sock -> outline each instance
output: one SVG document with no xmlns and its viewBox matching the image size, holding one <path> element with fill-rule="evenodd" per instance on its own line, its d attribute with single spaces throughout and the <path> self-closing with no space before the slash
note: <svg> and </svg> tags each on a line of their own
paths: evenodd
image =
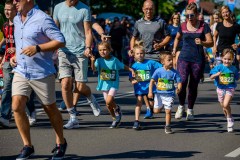
<svg viewBox="0 0 240 160">
<path fill-rule="evenodd" d="M 76 118 L 77 113 L 76 108 L 72 107 L 70 108 L 67 109 L 67 110 L 70 115 L 71 118 L 74 119 Z"/>
</svg>

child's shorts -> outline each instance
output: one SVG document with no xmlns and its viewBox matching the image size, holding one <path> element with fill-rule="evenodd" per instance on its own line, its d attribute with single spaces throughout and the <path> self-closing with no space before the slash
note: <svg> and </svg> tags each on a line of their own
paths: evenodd
<svg viewBox="0 0 240 160">
<path fill-rule="evenodd" d="M 163 105 L 165 109 L 167 109 L 171 110 L 174 103 L 174 97 L 172 96 L 170 96 L 166 94 L 155 93 L 154 98 L 154 108 L 158 109 L 163 107 Z"/>
<path fill-rule="evenodd" d="M 226 94 L 227 94 L 233 97 L 235 90 L 234 88 L 228 89 L 223 89 L 217 88 L 216 91 L 217 91 L 218 99 L 219 102 L 222 103 Z"/>
<path fill-rule="evenodd" d="M 109 96 L 115 97 L 115 96 L 117 92 L 117 89 L 113 88 L 111 88 L 107 91 L 103 91 L 103 95 L 105 102 L 107 98 L 107 96 Z"/>
</svg>

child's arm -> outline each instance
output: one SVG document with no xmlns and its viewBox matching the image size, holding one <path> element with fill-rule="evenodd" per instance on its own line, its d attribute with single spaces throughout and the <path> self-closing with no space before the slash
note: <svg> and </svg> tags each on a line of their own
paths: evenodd
<svg viewBox="0 0 240 160">
<path fill-rule="evenodd" d="M 131 68 L 125 65 L 124 66 L 124 70 L 127 70 L 131 72 L 132 73 L 132 77 L 135 77 L 135 71 Z"/>
<path fill-rule="evenodd" d="M 94 64 L 96 59 L 94 58 L 96 57 L 92 56 L 90 57 L 91 63 L 91 67 L 94 73 L 96 70 L 96 68 Z"/>
<path fill-rule="evenodd" d="M 130 78 L 129 79 L 129 80 L 133 85 L 139 82 L 133 77 L 132 77 Z"/>
<path fill-rule="evenodd" d="M 176 93 L 179 94 L 182 88 L 182 83 L 177 83 L 177 86 Z"/>
<path fill-rule="evenodd" d="M 211 80 L 212 78 L 212 80 L 219 76 L 221 73 L 222 72 L 217 72 L 216 74 L 212 74 L 210 77 Z"/>
<path fill-rule="evenodd" d="M 149 89 L 148 98 L 153 98 L 153 86 L 155 82 L 154 78 L 153 80 L 152 78 L 149 85 Z"/>
</svg>

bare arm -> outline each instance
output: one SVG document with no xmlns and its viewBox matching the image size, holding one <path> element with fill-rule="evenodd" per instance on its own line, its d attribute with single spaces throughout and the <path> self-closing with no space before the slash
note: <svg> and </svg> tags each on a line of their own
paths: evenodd
<svg viewBox="0 0 240 160">
<path fill-rule="evenodd" d="M 176 54 L 176 50 L 181 39 L 182 35 L 178 32 L 175 38 L 173 48 L 173 53 L 171 54 L 175 55 Z"/>
<path fill-rule="evenodd" d="M 176 93 L 179 94 L 182 89 L 182 83 L 178 83 L 177 86 Z"/>
<path fill-rule="evenodd" d="M 212 78 L 212 80 L 219 76 L 221 73 L 222 72 L 217 72 L 216 74 L 212 74 L 210 77 L 211 80 Z"/>
<path fill-rule="evenodd" d="M 216 54 L 217 50 L 217 44 L 218 32 L 219 31 L 215 30 L 213 38 L 213 54 Z"/>
<path fill-rule="evenodd" d="M 153 98 L 153 86 L 155 82 L 154 79 L 151 79 L 149 86 L 149 89 L 148 98 Z"/>
<path fill-rule="evenodd" d="M 132 77 L 135 77 L 135 71 L 131 68 L 125 65 L 124 66 L 124 70 L 127 70 L 131 72 L 132 73 Z"/>
<path fill-rule="evenodd" d="M 84 51 L 85 56 L 90 57 L 92 56 L 91 49 L 86 49 L 89 48 L 92 46 L 92 42 L 93 38 L 92 38 L 93 36 L 92 35 L 91 22 L 87 21 L 88 22 L 84 22 L 84 26 L 85 36 L 86 37 L 85 42 L 85 47 L 86 45 L 85 53 Z"/>
<path fill-rule="evenodd" d="M 213 47 L 214 44 L 213 39 L 211 33 L 207 33 L 206 35 L 205 33 L 205 37 L 206 41 L 201 41 L 201 45 L 203 45 L 205 47 L 210 48 L 208 47 Z"/>
</svg>

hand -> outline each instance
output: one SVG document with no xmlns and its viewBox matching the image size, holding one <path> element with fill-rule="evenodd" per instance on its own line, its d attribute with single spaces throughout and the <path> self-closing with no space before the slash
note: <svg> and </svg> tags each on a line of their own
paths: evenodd
<svg viewBox="0 0 240 160">
<path fill-rule="evenodd" d="M 217 48 L 214 46 L 213 45 L 212 52 L 215 56 L 217 52 Z"/>
<path fill-rule="evenodd" d="M 173 49 L 172 51 L 172 55 L 175 56 L 176 56 L 176 49 Z"/>
<path fill-rule="evenodd" d="M 202 45 L 202 42 L 200 38 L 196 38 L 195 41 L 196 44 L 198 45 Z"/>
<path fill-rule="evenodd" d="M 90 48 L 86 48 L 84 52 L 84 55 L 87 57 L 92 57 L 93 56 Z"/>
<path fill-rule="evenodd" d="M 153 93 L 149 92 L 148 94 L 148 98 L 154 99 L 153 98 Z"/>
<path fill-rule="evenodd" d="M 178 87 L 176 90 L 177 95 L 178 94 L 180 93 L 180 89 Z"/>
<path fill-rule="evenodd" d="M 221 74 L 221 72 L 219 72 L 215 74 L 217 75 L 215 76 L 220 76 Z"/>
<path fill-rule="evenodd" d="M 128 53 L 129 57 L 133 57 L 133 50 L 129 50 Z"/>
<path fill-rule="evenodd" d="M 10 60 L 10 64 L 13 68 L 17 66 L 16 57 L 17 56 L 12 57 Z"/>
<path fill-rule="evenodd" d="M 109 41 L 111 36 L 105 35 L 106 34 L 101 34 L 101 40 L 104 41 Z"/>
<path fill-rule="evenodd" d="M 158 50 L 163 47 L 161 44 L 162 43 L 158 43 L 154 41 L 153 42 L 153 46 L 154 50 Z"/>
<path fill-rule="evenodd" d="M 135 72 L 132 68 L 131 73 L 132 71 L 132 77 L 133 77 L 137 76 L 135 74 Z"/>
<path fill-rule="evenodd" d="M 95 56 L 92 55 L 90 58 L 90 59 L 93 63 L 96 59 Z"/>
<path fill-rule="evenodd" d="M 235 50 L 237 50 L 238 46 L 237 44 L 232 44 L 232 48 Z"/>
<path fill-rule="evenodd" d="M 37 52 L 36 46 L 28 46 L 30 47 L 23 48 L 22 52 L 21 53 L 26 55 L 30 57 L 36 54 Z"/>
<path fill-rule="evenodd" d="M 138 83 L 139 82 L 135 79 L 130 82 L 133 84 L 133 85 Z"/>
<path fill-rule="evenodd" d="M 6 50 L 6 53 L 11 54 L 15 53 L 15 50 L 17 50 L 13 47 L 9 48 Z"/>
</svg>

